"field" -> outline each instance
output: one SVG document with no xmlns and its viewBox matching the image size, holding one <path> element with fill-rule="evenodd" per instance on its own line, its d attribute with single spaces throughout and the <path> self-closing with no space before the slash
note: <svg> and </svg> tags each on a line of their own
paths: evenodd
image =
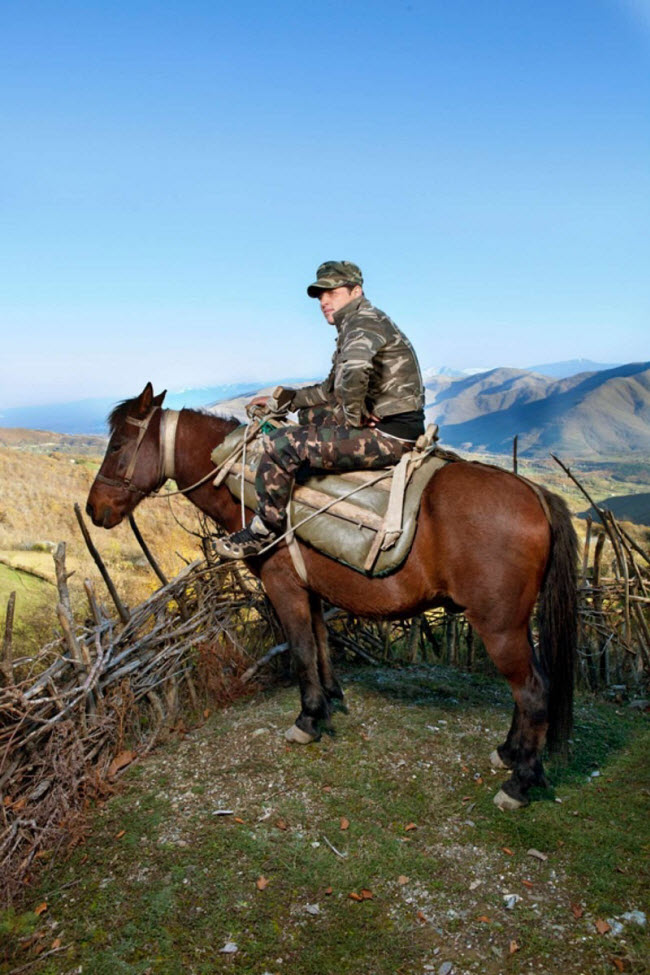
<svg viewBox="0 0 650 975">
<path fill-rule="evenodd" d="M 98 449 L 104 445 L 96 438 L 90 445 L 95 453 L 71 453 L 70 444 L 30 442 L 22 430 L 23 442 L 18 445 L 0 447 L 0 482 L 2 486 L 0 510 L 0 604 L 3 616 L 8 594 L 16 590 L 15 656 L 28 654 L 52 639 L 56 603 L 55 574 L 52 554 L 58 542 L 65 541 L 67 570 L 74 573 L 69 582 L 73 603 L 78 607 L 85 604 L 83 580 L 89 577 L 96 582 L 100 600 L 107 600 L 108 596 L 80 532 L 74 512 L 75 502 L 84 510 L 88 491 L 100 463 Z M 190 532 L 197 529 L 196 511 L 184 498 L 176 498 L 169 501 L 149 501 L 136 511 L 137 524 L 165 572 L 171 577 L 197 555 L 197 540 Z M 159 585 L 127 523 L 109 533 L 93 526 L 87 521 L 91 536 L 105 561 L 122 599 L 128 606 L 137 604 Z"/>
<path fill-rule="evenodd" d="M 567 767 L 547 766 L 554 787 L 518 814 L 503 814 L 491 802 L 501 777 L 489 766 L 488 751 L 505 735 L 511 706 L 506 685 L 435 666 L 401 670 L 350 670 L 343 676 L 351 714 L 336 716 L 337 735 L 307 747 L 288 746 L 281 733 L 295 717 L 297 690 L 275 688 L 209 716 L 198 728 L 179 730 L 164 747 L 129 769 L 112 799 L 96 808 L 84 839 L 67 860 L 48 868 L 24 913 L 3 917 L 7 947 L 2 975 L 39 957 L 41 975 L 87 972 L 96 975 L 208 975 L 231 972 L 252 975 L 422 975 L 426 972 L 492 975 L 527 972 L 597 975 L 647 972 L 648 840 L 648 731 L 643 713 L 585 700 L 578 707 L 572 760 Z"/>
</svg>

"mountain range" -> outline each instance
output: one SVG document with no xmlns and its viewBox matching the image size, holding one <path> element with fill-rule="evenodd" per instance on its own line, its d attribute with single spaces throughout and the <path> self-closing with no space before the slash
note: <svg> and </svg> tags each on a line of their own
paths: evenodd
<svg viewBox="0 0 650 975">
<path fill-rule="evenodd" d="M 537 455 L 554 450 L 575 458 L 590 459 L 632 454 L 650 456 L 650 361 L 554 379 L 523 370 L 501 369 L 457 379 L 439 377 L 427 382 L 426 414 L 428 422 L 439 423 L 441 441 L 450 446 L 468 450 L 502 453 L 511 451 L 513 437 L 518 436 L 519 454 Z"/>
<path fill-rule="evenodd" d="M 605 367 L 586 360 L 574 360 L 527 369 L 499 368 L 483 371 L 425 370 L 426 419 L 439 425 L 442 444 L 471 452 L 510 453 L 514 436 L 518 437 L 519 455 L 538 456 L 557 451 L 575 460 L 634 456 L 640 458 L 650 457 L 650 362 Z M 39 407 L 12 408 L 0 411 L 0 427 L 19 427 L 63 433 L 102 435 L 106 433 L 106 416 L 115 403 L 105 398 Z M 167 395 L 165 405 L 171 408 L 199 407 L 244 418 L 244 405 L 261 385 L 255 381 L 176 391 Z M 278 383 L 301 385 L 306 381 L 293 379 L 269 382 L 269 389 Z M 571 369 L 586 364 L 597 367 L 572 374 Z"/>
<path fill-rule="evenodd" d="M 595 459 L 628 456 L 650 457 L 650 361 L 579 373 L 558 379 L 529 370 L 499 368 L 477 373 L 454 375 L 448 370 L 424 373 L 426 396 L 425 414 L 427 423 L 438 423 L 441 444 L 469 452 L 510 453 L 516 435 L 519 455 L 533 457 L 558 451 L 573 459 Z M 209 405 L 214 412 L 229 413 L 245 421 L 244 408 L 248 397 L 242 396 Z"/>
</svg>

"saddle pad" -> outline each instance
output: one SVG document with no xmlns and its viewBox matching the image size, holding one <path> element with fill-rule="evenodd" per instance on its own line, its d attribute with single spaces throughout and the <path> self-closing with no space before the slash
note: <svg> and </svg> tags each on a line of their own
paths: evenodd
<svg viewBox="0 0 650 975">
<path fill-rule="evenodd" d="M 326 555 L 366 575 L 364 567 L 377 533 L 382 527 L 390 495 L 392 467 L 385 470 L 355 471 L 342 474 L 313 474 L 306 481 L 295 484 L 289 511 L 290 523 L 297 537 Z M 406 559 L 414 537 L 421 496 L 428 481 L 450 459 L 433 451 L 411 472 L 404 500 L 402 532 L 392 547 L 379 553 L 370 575 L 384 576 L 396 570 Z M 245 463 L 242 468 L 242 454 L 231 467 L 224 483 L 236 498 L 241 499 L 243 484 L 244 505 L 254 510 L 257 503 L 254 481 L 256 468 L 263 449 L 263 438 L 259 437 L 245 446 Z M 224 462 L 237 448 L 241 449 L 246 427 L 242 426 L 234 430 L 212 453 L 211 458 L 216 467 Z M 326 512 L 314 514 L 323 505 L 331 505 Z"/>
</svg>

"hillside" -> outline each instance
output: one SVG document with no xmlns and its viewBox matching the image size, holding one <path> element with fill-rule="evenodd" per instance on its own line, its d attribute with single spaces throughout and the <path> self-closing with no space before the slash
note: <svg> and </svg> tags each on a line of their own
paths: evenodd
<svg viewBox="0 0 650 975">
<path fill-rule="evenodd" d="M 638 525 L 650 526 L 650 491 L 637 494 L 611 496 L 598 503 L 600 507 L 609 510 L 620 521 L 627 522 Z M 597 518 L 593 507 L 579 514 L 584 518 L 588 517 Z"/>
<path fill-rule="evenodd" d="M 85 605 L 84 578 L 94 579 L 100 601 L 108 603 L 109 597 L 83 540 L 74 513 L 74 502 L 84 509 L 89 488 L 99 465 L 99 456 L 73 456 L 61 449 L 52 450 L 49 446 L 56 435 L 19 431 L 21 444 L 12 447 L 0 446 L 0 620 L 3 616 L 9 591 L 17 591 L 16 620 L 16 655 L 38 648 L 51 639 L 53 628 L 56 624 L 53 551 L 59 541 L 66 542 L 67 567 L 73 574 L 69 583 L 73 601 Z M 147 502 L 136 510 L 137 524 L 165 572 L 171 577 L 198 553 L 197 539 L 185 530 L 198 528 L 196 510 L 184 498 L 175 498 L 170 502 Z M 159 586 L 127 522 L 108 533 L 87 523 L 91 536 L 106 563 L 123 601 L 129 605 L 137 604 Z M 38 446 L 39 442 L 49 445 L 45 453 L 23 448 Z"/>
<path fill-rule="evenodd" d="M 498 368 L 490 371 L 456 379 L 444 376 L 435 377 L 426 382 L 426 409 L 428 418 L 442 427 L 466 422 L 482 416 L 507 410 L 520 405 L 545 398 L 553 384 L 548 378 L 522 370 L 509 368 Z"/>
<path fill-rule="evenodd" d="M 102 455 L 106 447 L 107 440 L 106 436 L 81 434 L 65 434 L 49 431 L 20 428 L 0 428 L 0 447 L 9 447 L 21 450 L 42 453 L 69 453 L 77 455 L 87 455 L 97 456 Z"/>
<path fill-rule="evenodd" d="M 510 449 L 514 436 L 519 435 L 519 453 L 532 455 L 558 451 L 568 456 L 589 459 L 630 454 L 650 455 L 650 363 L 646 362 L 555 380 L 515 370 L 498 370 L 461 380 L 453 380 L 443 389 L 432 389 L 433 396 L 427 403 L 427 420 L 440 424 L 443 443 L 465 449 L 505 452 Z"/>
</svg>

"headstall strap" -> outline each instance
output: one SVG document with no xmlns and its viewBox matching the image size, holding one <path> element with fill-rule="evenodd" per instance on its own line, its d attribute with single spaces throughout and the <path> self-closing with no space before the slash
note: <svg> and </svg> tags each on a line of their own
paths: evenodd
<svg viewBox="0 0 650 975">
<path fill-rule="evenodd" d="M 170 410 L 162 410 L 159 437 L 159 451 L 160 461 L 158 490 L 169 479 L 175 480 L 176 475 L 175 466 L 175 443 L 180 411 Z"/>
<path fill-rule="evenodd" d="M 133 452 L 130 458 L 126 473 L 123 479 L 113 478 L 109 478 L 98 472 L 96 480 L 109 485 L 119 487 L 126 487 L 128 490 L 139 494 L 145 497 L 145 492 L 133 484 L 131 480 L 133 475 L 137 459 L 138 452 L 154 413 L 161 408 L 156 406 L 142 419 L 127 416 L 124 422 L 138 427 L 139 429 Z"/>
<path fill-rule="evenodd" d="M 131 486 L 131 481 L 135 468 L 138 452 L 148 428 L 149 424 L 155 413 L 161 407 L 154 407 L 142 420 L 127 416 L 125 422 L 139 427 L 139 430 L 136 441 L 135 448 L 131 457 L 129 463 L 124 479 L 127 486 Z"/>
</svg>

